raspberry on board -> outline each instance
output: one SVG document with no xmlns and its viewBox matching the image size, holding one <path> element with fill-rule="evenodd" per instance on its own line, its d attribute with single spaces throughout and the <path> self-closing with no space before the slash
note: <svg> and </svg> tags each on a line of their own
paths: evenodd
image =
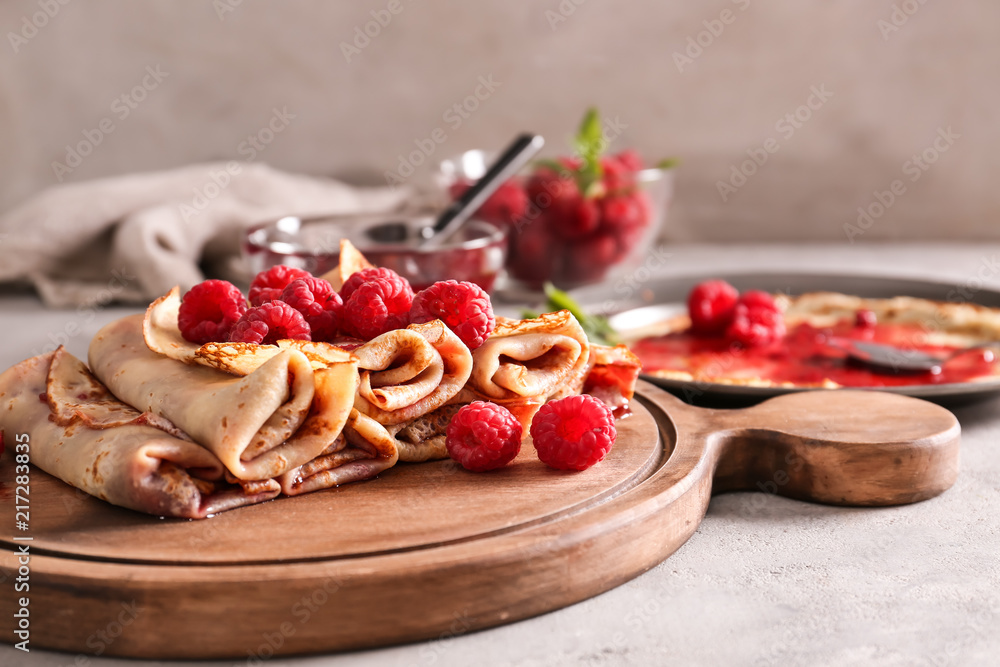
<svg viewBox="0 0 1000 667">
<path fill-rule="evenodd" d="M 182 298 L 178 315 L 178 325 L 183 338 L 193 343 L 223 342 L 227 340 L 232 328 L 248 309 L 246 299 L 236 286 L 224 280 L 207 280 L 192 287 Z"/>
<path fill-rule="evenodd" d="M 495 318 L 489 295 L 480 287 L 474 283 L 449 280 L 435 283 L 415 295 L 411 306 L 409 319 L 411 323 L 423 323 L 438 319 L 442 320 L 463 342 L 471 350 L 480 347 L 495 328 Z"/>
<path fill-rule="evenodd" d="M 242 342 L 272 345 L 283 339 L 311 340 L 311 330 L 301 313 L 285 302 L 278 300 L 274 300 L 248 310 L 233 327 L 229 338 L 229 342 Z"/>
<path fill-rule="evenodd" d="M 343 303 L 339 295 L 328 281 L 313 277 L 296 279 L 283 289 L 280 299 L 301 313 L 310 327 L 312 341 L 330 341 L 338 334 L 341 324 Z"/>
<path fill-rule="evenodd" d="M 612 412 L 601 400 L 589 395 L 576 395 L 548 402 L 542 406 L 532 420 L 530 431 L 538 457 L 548 466 L 563 470 L 584 470 L 603 460 L 614 444 L 617 434 Z"/>
<path fill-rule="evenodd" d="M 446 430 L 446 447 L 450 457 L 469 471 L 482 472 L 505 466 L 516 457 L 520 450 L 522 438 L 522 426 L 509 410 L 499 405 L 483 401 L 475 401 L 462 407 L 453 417 Z"/>
<path fill-rule="evenodd" d="M 413 292 L 408 282 L 393 272 L 389 277 L 376 276 L 363 282 L 353 290 L 344 302 L 342 328 L 346 334 L 365 340 L 370 340 L 382 334 L 392 330 L 406 327 L 409 321 L 409 313 L 413 298 Z"/>
<path fill-rule="evenodd" d="M 732 321 L 734 309 L 739 297 L 739 293 L 733 286 L 722 280 L 710 280 L 701 283 L 694 287 L 689 294 L 687 302 L 692 331 L 700 335 L 715 335 L 723 333 Z"/>
<path fill-rule="evenodd" d="M 343 302 L 346 303 L 357 288 L 363 284 L 377 278 L 403 281 L 409 286 L 408 281 L 393 270 L 381 267 L 373 268 L 363 269 L 350 275 L 341 288 L 339 294 Z"/>
<path fill-rule="evenodd" d="M 249 291 L 249 301 L 252 306 L 259 306 L 264 303 L 280 298 L 281 293 L 288 284 L 297 279 L 313 277 L 308 271 L 283 265 L 277 265 L 265 271 L 258 273 L 252 282 Z"/>
</svg>

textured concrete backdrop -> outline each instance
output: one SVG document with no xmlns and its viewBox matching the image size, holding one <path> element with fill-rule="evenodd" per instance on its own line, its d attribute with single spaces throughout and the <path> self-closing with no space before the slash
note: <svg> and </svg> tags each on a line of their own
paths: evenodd
<svg viewBox="0 0 1000 667">
<path fill-rule="evenodd" d="M 216 0 L 212 3 L 25 0 L 0 5 L 0 211 L 60 178 L 72 181 L 222 158 L 255 159 L 289 170 L 379 181 L 438 127 L 446 138 L 411 179 L 427 177 L 427 163 L 466 148 L 501 146 L 516 130 L 536 129 L 560 147 L 591 102 L 626 126 L 616 145 L 637 145 L 648 158 L 677 155 L 683 158 L 670 237 L 682 240 L 846 239 L 860 207 L 872 209 L 853 241 L 880 239 L 999 238 L 1000 189 L 992 182 L 998 171 L 1000 42 L 995 39 L 1000 3 L 982 0 L 954 4 L 923 0 L 839 0 L 828 2 L 730 0 L 690 3 L 545 0 L 541 2 L 370 0 L 351 2 Z M 268 134 L 276 108 L 294 116 L 285 130 Z M 480 90 L 471 113 L 451 110 Z M 66 153 L 83 144 L 79 161 Z M 249 135 L 271 140 L 252 146 Z"/>
</svg>

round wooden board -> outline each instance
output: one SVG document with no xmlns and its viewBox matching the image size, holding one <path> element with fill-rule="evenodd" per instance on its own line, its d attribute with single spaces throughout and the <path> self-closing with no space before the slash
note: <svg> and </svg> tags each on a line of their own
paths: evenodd
<svg viewBox="0 0 1000 667">
<path fill-rule="evenodd" d="M 125 607 L 142 609 L 107 651 L 109 655 L 157 658 L 238 658 L 281 641 L 276 653 L 304 653 L 372 646 L 438 636 L 460 619 L 470 630 L 530 616 L 591 596 L 635 575 L 618 567 L 578 577 L 573 552 L 581 546 L 563 529 L 649 477 L 667 457 L 655 418 L 639 404 L 631 415 L 618 421 L 619 439 L 606 461 L 580 474 L 553 470 L 538 461 L 529 440 L 513 465 L 487 474 L 471 474 L 450 461 L 399 465 L 373 480 L 229 511 L 203 521 L 163 520 L 113 506 L 75 489 L 33 467 L 31 474 L 31 543 L 1 539 L 0 568 L 16 572 L 16 546 L 31 545 L 32 646 L 92 653 L 93 633 L 115 623 Z M 9 450 L 0 467 L 0 496 L 4 497 L 3 524 L 13 527 L 13 467 Z M 4 612 L 4 627 L 12 616 Z"/>
<path fill-rule="evenodd" d="M 920 400 L 887 394 L 843 391 L 832 398 L 821 393 L 788 395 L 745 410 L 719 411 L 696 409 L 643 382 L 631 416 L 618 422 L 619 440 L 606 460 L 583 473 L 555 472 L 538 462 L 529 442 L 511 467 L 485 474 L 469 473 L 448 462 L 397 466 L 371 481 L 226 512 L 205 521 L 162 520 L 110 506 L 32 469 L 29 543 L 0 538 L 0 567 L 10 580 L 18 568 L 18 546 L 30 544 L 31 646 L 126 657 L 263 659 L 276 655 L 327 652 L 448 636 L 522 619 L 571 604 L 615 587 L 664 560 L 691 536 L 707 509 L 714 481 L 720 489 L 756 488 L 760 480 L 782 480 L 775 492 L 827 502 L 870 505 L 912 502 L 938 494 L 952 484 L 957 473 L 959 426 L 950 412 Z M 0 462 L 3 525 L 14 527 L 13 470 L 8 451 Z M 0 598 L 0 631 L 7 642 L 14 636 L 13 595 Z"/>
</svg>

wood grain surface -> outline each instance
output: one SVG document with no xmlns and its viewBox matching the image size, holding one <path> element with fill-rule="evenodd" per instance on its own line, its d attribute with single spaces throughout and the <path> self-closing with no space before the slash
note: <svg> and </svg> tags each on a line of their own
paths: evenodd
<svg viewBox="0 0 1000 667">
<path fill-rule="evenodd" d="M 746 489 L 835 504 L 884 505 L 914 502 L 943 492 L 958 474 L 959 425 L 949 411 L 921 400 L 877 392 L 847 391 L 790 394 L 744 410 L 709 410 L 691 407 L 650 384 L 640 384 L 641 404 L 619 424 L 619 439 L 606 461 L 582 473 L 553 472 L 537 461 L 529 441 L 510 468 L 482 475 L 465 472 L 449 462 L 397 466 L 375 480 L 231 511 L 205 521 L 162 520 L 116 508 L 82 494 L 37 470 L 32 470 L 31 565 L 32 645 L 78 652 L 137 657 L 262 659 L 274 655 L 324 652 L 452 636 L 536 615 L 591 597 L 631 579 L 669 556 L 690 537 L 706 512 L 712 492 Z M 0 468 L 3 535 L 13 534 L 12 467 L 8 450 Z M 7 642 L 12 635 L 12 596 L 5 592 L 0 611 L 0 631 Z M 17 571 L 14 541 L 0 537 L 0 569 Z M 116 628 L 114 642 L 96 644 L 94 636 Z"/>
</svg>

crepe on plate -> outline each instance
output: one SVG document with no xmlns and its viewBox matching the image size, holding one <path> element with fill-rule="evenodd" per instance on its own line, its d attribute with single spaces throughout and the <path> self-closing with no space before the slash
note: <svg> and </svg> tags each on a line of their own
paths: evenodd
<svg viewBox="0 0 1000 667">
<path fill-rule="evenodd" d="M 895 343 L 899 347 L 931 345 L 964 348 L 991 341 L 1000 341 L 1000 310 L 970 303 L 953 303 L 903 296 L 888 298 L 869 298 L 833 292 L 813 292 L 797 296 L 775 295 L 775 302 L 783 312 L 786 325 L 790 332 L 795 326 L 805 323 L 817 328 L 830 327 L 846 320 L 853 321 L 859 311 L 872 311 L 879 324 L 909 326 L 903 338 Z M 650 375 L 675 380 L 762 387 L 785 386 L 811 386 L 834 388 L 840 386 L 829 378 L 815 384 L 798 384 L 768 379 L 766 367 L 754 368 L 752 364 L 741 363 L 737 369 L 732 368 L 733 364 L 720 362 L 701 367 L 686 369 L 651 369 L 643 372 Z M 687 330 L 690 326 L 690 318 L 685 313 L 666 320 L 644 334 L 653 337 Z M 976 380 L 983 381 L 996 377 L 1000 370 L 994 364 L 992 373 Z"/>
</svg>

